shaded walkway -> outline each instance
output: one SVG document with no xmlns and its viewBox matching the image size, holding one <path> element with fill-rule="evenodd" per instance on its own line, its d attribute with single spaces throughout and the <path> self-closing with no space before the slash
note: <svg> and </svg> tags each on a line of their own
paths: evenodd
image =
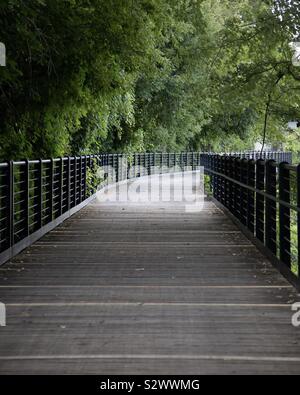
<svg viewBox="0 0 300 395">
<path fill-rule="evenodd" d="M 300 373 L 300 330 L 291 325 L 291 304 L 297 300 L 297 293 L 213 202 L 206 200 L 203 212 L 187 213 L 183 204 L 177 203 L 133 204 L 107 204 L 94 202 L 14 259 L 12 263 L 0 269 L 0 301 L 7 304 L 7 327 L 0 329 L 0 374 L 20 373 L 168 374 L 231 373 Z"/>
</svg>

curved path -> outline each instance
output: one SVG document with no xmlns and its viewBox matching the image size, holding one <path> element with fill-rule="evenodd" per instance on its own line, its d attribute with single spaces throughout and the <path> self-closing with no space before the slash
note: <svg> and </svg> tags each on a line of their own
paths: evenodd
<svg viewBox="0 0 300 395">
<path fill-rule="evenodd" d="M 15 258 L 13 262 L 0 269 L 0 301 L 5 303 L 7 308 L 7 326 L 0 328 L 0 374 L 20 373 L 25 374 L 161 374 L 300 373 L 300 328 L 293 327 L 291 305 L 298 297 L 294 290 L 229 219 L 212 201 L 206 200 L 202 211 L 187 211 L 185 202 L 164 202 L 160 200 L 155 203 L 137 202 L 104 203 L 97 200 Z M 148 193 L 147 178 L 136 190 L 137 197 Z M 173 177 L 173 197 L 180 191 L 180 177 Z M 161 176 L 154 185 L 164 184 L 163 191 L 169 183 Z M 128 186 L 124 183 L 118 194 L 122 197 Z"/>
</svg>

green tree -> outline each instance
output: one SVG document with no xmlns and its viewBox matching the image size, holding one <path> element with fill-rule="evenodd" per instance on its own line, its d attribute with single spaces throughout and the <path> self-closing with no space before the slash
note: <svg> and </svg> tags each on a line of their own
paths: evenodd
<svg viewBox="0 0 300 395">
<path fill-rule="evenodd" d="M 292 62 L 293 53 L 290 43 L 299 39 L 299 1 L 268 0 L 264 1 L 246 0 L 105 0 L 0 0 L 1 41 L 7 45 L 7 67 L 0 69 L 0 158 L 4 160 L 12 158 L 56 156 L 104 151 L 134 151 L 157 150 L 165 151 L 194 150 L 231 150 L 252 148 L 255 141 L 279 143 L 286 141 L 297 150 L 297 143 L 285 132 L 287 121 L 299 118 L 299 92 L 300 70 Z"/>
</svg>

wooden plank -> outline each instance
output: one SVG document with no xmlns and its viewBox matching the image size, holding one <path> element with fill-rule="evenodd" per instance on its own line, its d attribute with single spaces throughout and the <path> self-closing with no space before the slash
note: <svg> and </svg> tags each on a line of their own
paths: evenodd
<svg viewBox="0 0 300 395">
<path fill-rule="evenodd" d="M 168 270 L 162 266 L 157 268 L 147 269 L 141 264 L 133 269 L 125 268 L 120 271 L 110 269 L 106 270 L 100 265 L 92 266 L 80 265 L 75 267 L 71 264 L 63 267 L 51 265 L 51 267 L 45 267 L 35 266 L 30 270 L 5 273 L 5 277 L 1 275 L 0 285 L 91 285 L 133 285 L 158 285 L 162 286 L 177 285 L 195 286 L 199 285 L 220 286 L 232 285 L 235 286 L 274 285 L 281 286 L 287 284 L 278 273 L 272 267 L 268 270 L 264 269 L 246 269 L 238 270 L 234 268 L 226 269 L 205 271 L 203 267 L 192 270 L 185 269 L 185 267 L 175 270 Z"/>
<path fill-rule="evenodd" d="M 70 303 L 75 302 L 98 303 L 116 303 L 120 302 L 129 303 L 199 303 L 219 303 L 232 304 L 236 303 L 245 304 L 290 304 L 298 300 L 297 294 L 291 286 L 287 285 L 284 288 L 268 286 L 238 287 L 229 286 L 225 287 L 191 286 L 138 286 L 80 286 L 66 286 L 64 285 L 59 287 L 55 286 L 31 286 L 27 287 L 7 286 L 0 287 L 0 300 L 6 304 L 15 303 Z"/>
<path fill-rule="evenodd" d="M 20 374 L 25 375 L 32 374 L 36 375 L 41 374 L 45 375 L 49 374 L 80 375 L 101 375 L 105 376 L 112 375 L 145 375 L 145 371 L 149 375 L 172 375 L 176 372 L 181 375 L 215 375 L 216 371 L 220 375 L 299 375 L 299 362 L 280 360 L 261 361 L 257 360 L 227 360 L 221 356 L 217 356 L 213 359 L 206 358 L 192 359 L 172 359 L 168 356 L 159 360 L 156 356 L 151 359 L 147 358 L 136 358 L 132 357 L 125 359 L 121 357 L 117 358 L 71 359 L 29 360 L 10 360 L 0 364 L 0 370 L 2 375 Z"/>
<path fill-rule="evenodd" d="M 299 358 L 300 330 L 291 326 L 290 306 L 240 306 L 236 305 L 224 306 L 210 306 L 145 304 L 107 304 L 92 306 L 87 305 L 75 306 L 8 306 L 8 326 L 1 330 L 0 363 L 2 363 L 1 357 L 15 356 L 27 358 L 31 356 L 98 355 L 171 355 L 193 356 L 204 355 L 232 355 L 257 359 L 264 357 L 273 358 Z"/>
<path fill-rule="evenodd" d="M 218 245 L 223 245 L 227 246 L 234 245 L 250 245 L 250 243 L 245 236 L 240 233 L 229 233 L 227 232 L 213 233 L 186 231 L 182 232 L 162 231 L 145 232 L 127 231 L 123 231 L 109 232 L 101 234 L 101 243 L 138 243 L 144 245 L 148 243 L 154 243 L 158 244 L 165 243 L 169 245 L 173 243 L 179 244 L 186 243 L 189 238 L 189 245 L 195 244 L 199 246 L 203 245 L 216 245 L 216 238 L 218 238 Z M 99 235 L 95 232 L 77 233 L 75 234 L 71 232 L 69 233 L 65 232 L 62 234 L 59 232 L 42 239 L 44 240 L 36 243 L 36 246 L 44 247 L 63 244 L 86 245 L 90 245 L 94 243 L 99 243 Z"/>
</svg>

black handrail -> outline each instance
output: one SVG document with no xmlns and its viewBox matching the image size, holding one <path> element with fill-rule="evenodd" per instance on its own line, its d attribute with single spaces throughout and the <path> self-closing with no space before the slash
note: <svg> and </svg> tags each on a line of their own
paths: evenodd
<svg viewBox="0 0 300 395">
<path fill-rule="evenodd" d="M 286 162 L 278 163 L 271 159 L 267 160 L 260 159 L 256 161 L 227 156 L 212 155 L 207 158 L 206 172 L 211 176 L 211 186 L 214 198 L 227 208 L 235 218 L 239 221 L 264 249 L 278 268 L 296 287 L 300 289 L 299 269 L 300 265 L 300 166 L 294 166 Z"/>
<path fill-rule="evenodd" d="M 149 153 L 125 154 L 106 154 L 59 158 L 42 160 L 27 160 L 14 162 L 0 163 L 0 264 L 7 261 L 87 204 L 92 200 L 97 189 L 113 183 L 133 178 L 160 173 L 182 171 L 189 169 L 195 170 L 200 166 L 212 169 L 209 165 L 213 155 L 196 152 L 183 152 L 181 153 Z M 275 152 L 273 153 L 263 153 L 263 158 L 270 157 L 278 161 L 288 160 L 291 164 L 291 153 Z M 249 152 L 242 154 L 250 158 L 260 157 L 260 153 L 254 152 Z M 99 168 L 103 169 L 99 176 L 96 175 Z"/>
</svg>

